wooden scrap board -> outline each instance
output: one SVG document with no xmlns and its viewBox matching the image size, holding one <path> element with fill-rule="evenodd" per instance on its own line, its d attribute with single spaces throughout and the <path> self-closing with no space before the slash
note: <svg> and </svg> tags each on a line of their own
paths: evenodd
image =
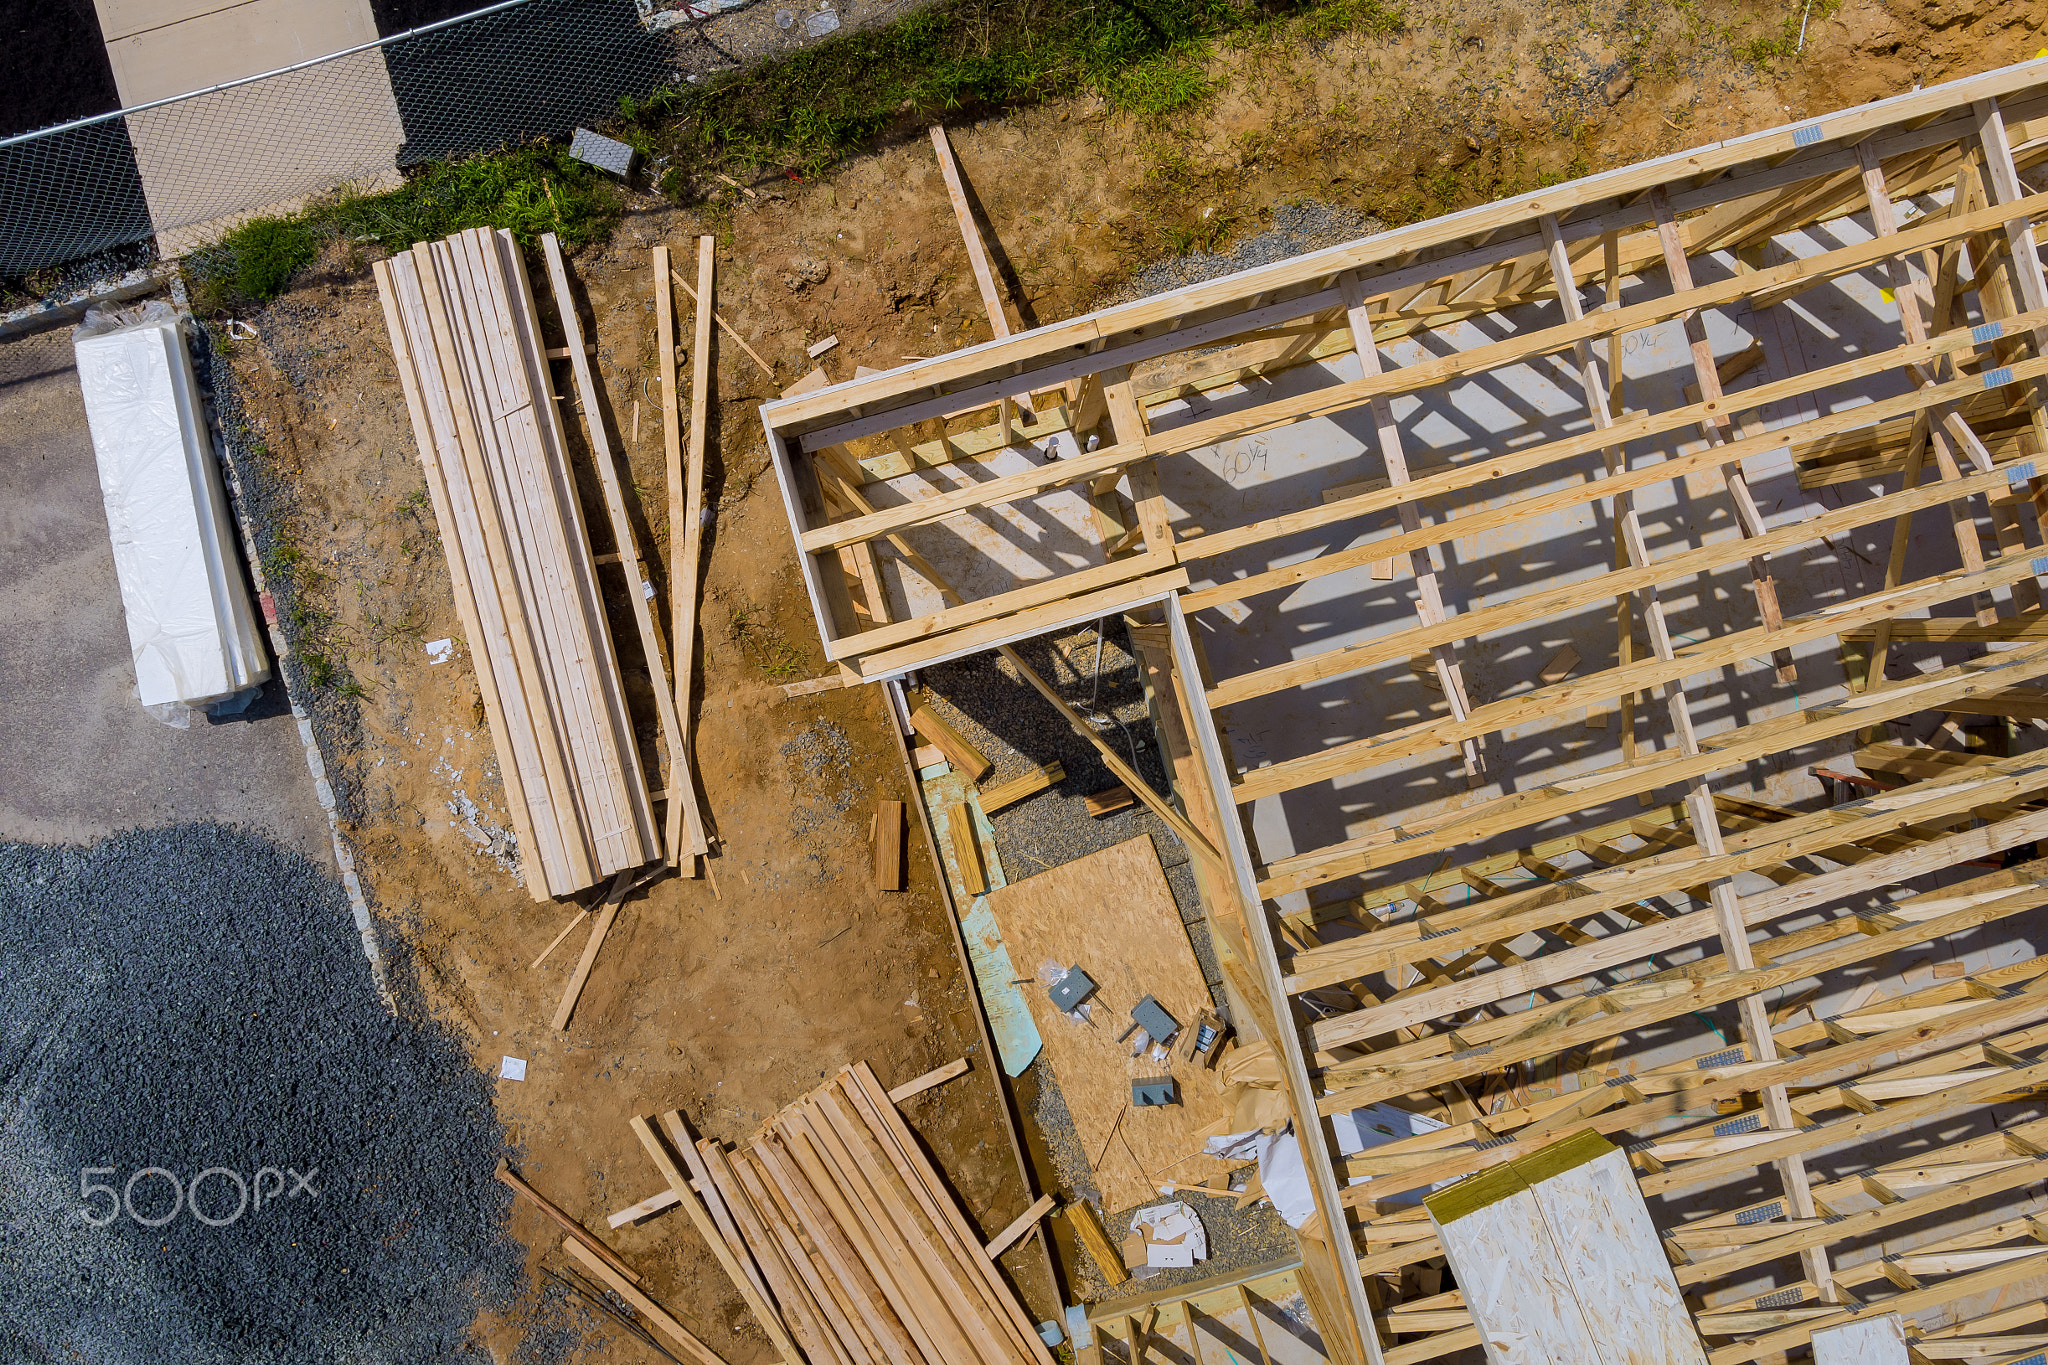
<svg viewBox="0 0 2048 1365">
<path fill-rule="evenodd" d="M 1148 992 L 1183 1024 L 1211 1005 L 1211 998 L 1149 836 L 1143 835 L 988 894 L 1017 975 L 1036 978 L 1042 963 L 1078 964 L 1097 982 L 1092 1025 L 1073 1022 L 1051 1002 L 1041 985 L 1023 987 L 1049 1063 L 1096 1176 L 1106 1210 L 1117 1212 L 1156 1200 L 1161 1179 L 1195 1184 L 1226 1169 L 1223 1162 L 1199 1154 L 1204 1129 L 1228 1116 L 1212 1075 L 1197 1064 L 1129 1057 L 1129 1043 L 1117 1043 L 1135 1003 Z M 1131 1080 L 1170 1073 L 1180 1080 L 1180 1105 L 1129 1108 Z"/>
</svg>

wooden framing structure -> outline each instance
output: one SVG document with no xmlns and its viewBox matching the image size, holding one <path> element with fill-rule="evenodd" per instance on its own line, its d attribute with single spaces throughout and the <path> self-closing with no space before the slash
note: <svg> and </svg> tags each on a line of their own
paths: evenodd
<svg viewBox="0 0 2048 1365">
<path fill-rule="evenodd" d="M 1626 1145 L 1713 1365 L 1773 1358 L 1866 1311 L 1925 1314 L 2048 1271 L 2048 1225 L 2014 1215 L 1876 1255 L 1869 1240 L 1942 1213 L 1980 1214 L 2048 1171 L 2048 1120 L 1945 1139 L 1939 1158 L 1850 1155 L 1912 1138 L 2048 1081 L 2048 958 L 1983 968 L 1802 1024 L 1771 1001 L 2048 906 L 2048 757 L 1885 751 L 1870 731 L 1933 712 L 2039 717 L 2048 638 L 2041 612 L 2048 300 L 2034 224 L 2048 204 L 2021 176 L 2048 155 L 2048 61 L 2035 61 L 1542 190 L 766 405 L 761 411 L 825 649 L 850 682 L 894 676 L 1114 612 L 1141 613 L 1143 653 L 1224 973 L 1236 1003 L 1274 1044 L 1315 1197 L 1299 1274 L 1333 1361 L 1418 1362 L 1455 1356 L 1480 1340 L 1457 1291 L 1401 1298 L 1401 1274 L 1439 1254 L 1415 1194 L 1586 1127 Z M 1251 807 L 1274 798 L 1337 805 L 1333 788 L 1390 765 L 1456 756 L 1475 785 L 1489 781 L 1487 747 L 1512 729 L 1573 708 L 1620 706 L 1620 761 L 1415 813 L 1370 809 L 1337 841 L 1268 859 L 1254 847 Z M 1179 526 L 1160 474 L 1222 444 L 1350 412 L 1370 463 L 1332 496 L 1238 526 Z M 1413 623 L 1217 677 L 1190 619 L 1388 563 Z M 1098 559 L 970 599 L 937 577 L 929 529 L 1062 491 L 1090 498 L 1101 534 Z M 1739 373 L 1708 344 L 1709 314 L 1762 319 L 1798 294 L 1853 284 L 1898 303 L 1897 342 L 1725 391 Z M 1405 662 L 1441 695 L 1419 720 L 1361 735 L 1307 735 L 1294 756 L 1240 768 L 1224 733 L 1232 710 Z M 1542 441 L 1485 441 L 1413 469 L 1393 406 L 1540 361 L 1573 392 L 1576 425 Z M 1453 612 L 1449 551 L 1520 519 L 1591 506 L 1611 525 L 1614 567 Z M 1491 699 L 1467 683 L 1473 645 L 1489 632 L 1614 602 L 1616 664 Z M 1789 684 L 1794 648 L 1854 641 L 1848 691 L 1708 734 L 1709 682 L 1758 659 Z M 1856 747 L 1890 788 L 1834 808 L 1801 809 L 1742 793 L 1754 764 L 1821 742 Z M 1780 605 L 1781 565 L 1864 527 L 1891 527 L 1881 588 L 1794 613 Z M 1683 403 L 1623 406 L 1621 340 L 1661 324 L 1683 325 L 1694 391 Z M 1674 631 L 1661 595 L 1724 567 L 1746 577 L 1751 625 L 1696 641 Z M 1359 375 L 1162 425 L 1163 403 L 1346 355 Z M 1444 1130 L 1340 1158 L 1327 1118 L 1375 1102 L 1448 1111 Z M 1749 484 L 1785 450 L 1801 484 L 1865 490 L 1861 499 L 1771 525 Z M 1731 536 L 1646 535 L 1641 500 L 1676 488 L 1726 509 Z M 1720 1047 L 1609 1076 L 1605 1060 L 1697 1019 L 1723 1018 Z M 1909 1329 L 1958 1359 L 1973 1339 L 2040 1334 L 2043 1315 L 2015 1310 Z M 1481 343 L 1389 366 L 1390 342 L 1523 308 Z M 975 458 L 1095 430 L 1096 446 L 976 477 Z M 1448 518 L 1435 505 L 1542 470 L 1555 476 L 1536 494 Z M 1801 257 L 1773 245 L 1783 235 L 1854 214 L 1868 226 Z M 1326 527 L 1331 544 L 1229 578 L 1220 567 Z M 871 484 L 943 467 L 954 485 L 890 504 Z M 1941 518 L 1945 564 L 1910 552 L 1914 515 Z M 1885 673 L 1895 641 L 1939 652 L 1906 682 Z M 1532 1096 L 1525 1077 L 1541 1064 L 1579 1081 Z M 946 605 L 908 611 L 914 579 Z M 1636 740 L 1654 692 L 1662 735 Z M 1019 405 L 1007 441 L 989 409 Z"/>
</svg>

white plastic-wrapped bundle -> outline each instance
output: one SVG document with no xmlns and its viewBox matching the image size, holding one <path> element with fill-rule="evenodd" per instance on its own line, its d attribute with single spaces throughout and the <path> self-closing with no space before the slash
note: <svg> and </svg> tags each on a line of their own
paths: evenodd
<svg viewBox="0 0 2048 1365">
<path fill-rule="evenodd" d="M 205 429 L 196 380 L 176 314 L 159 301 L 131 314 L 92 313 L 75 333 L 76 363 L 94 447 L 134 661 L 139 698 L 145 706 L 196 705 L 223 699 L 269 677 L 219 475 Z"/>
</svg>

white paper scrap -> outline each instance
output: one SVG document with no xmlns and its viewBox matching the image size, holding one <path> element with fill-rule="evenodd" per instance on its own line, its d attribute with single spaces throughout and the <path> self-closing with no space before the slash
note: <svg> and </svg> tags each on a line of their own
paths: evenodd
<svg viewBox="0 0 2048 1365">
<path fill-rule="evenodd" d="M 451 658 L 454 643 L 451 637 L 427 642 L 424 646 L 431 664 L 439 664 L 447 661 Z"/>
<path fill-rule="evenodd" d="M 507 1055 L 503 1056 L 500 1074 L 501 1078 L 516 1081 L 522 1081 L 526 1078 L 527 1068 L 527 1060 Z"/>
<path fill-rule="evenodd" d="M 1195 1210 L 1185 1202 L 1176 1200 L 1141 1209 L 1132 1216 L 1131 1228 L 1146 1240 L 1148 1265 L 1161 1268 L 1185 1268 L 1208 1258 L 1206 1230 Z"/>
<path fill-rule="evenodd" d="M 1192 1246 L 1185 1244 L 1170 1245 L 1153 1242 L 1147 1242 L 1147 1265 L 1157 1268 L 1186 1268 L 1195 1265 L 1195 1258 Z"/>
</svg>

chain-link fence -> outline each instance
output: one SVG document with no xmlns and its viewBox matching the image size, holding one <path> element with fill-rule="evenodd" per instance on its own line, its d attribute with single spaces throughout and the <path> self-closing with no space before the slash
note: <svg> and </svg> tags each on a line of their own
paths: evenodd
<svg viewBox="0 0 2048 1365">
<path fill-rule="evenodd" d="M 676 37 L 647 31 L 630 0 L 512 0 L 489 9 L 245 80 L 0 141 L 0 276 L 22 274 L 156 236 L 173 251 L 223 219 L 283 207 L 343 185 L 394 187 L 403 168 L 564 132 L 615 115 L 622 97 L 643 97 L 674 78 Z"/>
</svg>

